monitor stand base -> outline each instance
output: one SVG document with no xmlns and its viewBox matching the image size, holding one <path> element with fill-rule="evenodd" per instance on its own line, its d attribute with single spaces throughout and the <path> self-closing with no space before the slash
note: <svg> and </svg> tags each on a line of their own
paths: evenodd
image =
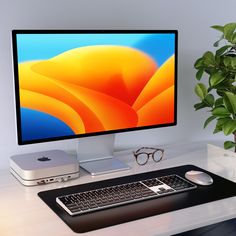
<svg viewBox="0 0 236 236">
<path fill-rule="evenodd" d="M 101 175 L 102 174 L 106 174 L 118 171 L 127 170 L 131 169 L 130 168 L 129 166 L 119 160 L 115 158 L 107 158 L 101 160 L 91 161 L 80 163 L 80 167 L 81 167 L 91 174 L 93 176 Z"/>
</svg>

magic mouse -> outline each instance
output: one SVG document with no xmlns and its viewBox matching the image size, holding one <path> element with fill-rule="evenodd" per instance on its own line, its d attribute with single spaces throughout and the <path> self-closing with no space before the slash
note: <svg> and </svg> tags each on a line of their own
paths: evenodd
<svg viewBox="0 0 236 236">
<path fill-rule="evenodd" d="M 185 178 L 196 184 L 201 185 L 207 186 L 205 185 L 211 185 L 213 182 L 213 180 L 211 176 L 204 172 L 200 171 L 191 170 L 191 171 L 186 172 L 185 174 Z"/>
</svg>

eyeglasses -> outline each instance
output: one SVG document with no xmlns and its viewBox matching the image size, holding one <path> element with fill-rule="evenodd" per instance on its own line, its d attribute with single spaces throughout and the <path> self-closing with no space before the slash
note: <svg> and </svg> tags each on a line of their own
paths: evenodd
<svg viewBox="0 0 236 236">
<path fill-rule="evenodd" d="M 162 160 L 164 154 L 164 150 L 163 149 L 148 147 L 142 147 L 137 150 L 133 152 L 134 155 L 136 159 L 136 162 L 140 165 L 145 165 L 148 161 L 149 157 L 151 156 L 154 162 L 158 162 Z"/>
</svg>

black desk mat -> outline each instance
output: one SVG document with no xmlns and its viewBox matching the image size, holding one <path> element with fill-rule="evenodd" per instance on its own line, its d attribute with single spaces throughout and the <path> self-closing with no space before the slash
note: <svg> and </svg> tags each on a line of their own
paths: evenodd
<svg viewBox="0 0 236 236">
<path fill-rule="evenodd" d="M 107 180 L 78 185 L 69 187 L 45 191 L 38 193 L 39 196 L 75 233 L 82 233 L 110 226 L 143 218 L 185 208 L 234 196 L 236 195 L 236 183 L 223 178 L 193 165 L 185 165 L 182 166 L 144 173 Z M 213 185 L 207 186 L 199 186 L 193 190 L 161 197 L 136 203 L 129 204 L 95 212 L 86 214 L 85 215 L 71 216 L 62 209 L 56 202 L 56 197 L 59 196 L 76 192 L 83 191 L 114 185 L 114 183 L 120 184 L 125 183 L 128 181 L 135 181 L 172 174 L 177 174 L 182 177 L 183 177 L 188 170 L 201 170 L 211 175 L 214 181 Z"/>
</svg>

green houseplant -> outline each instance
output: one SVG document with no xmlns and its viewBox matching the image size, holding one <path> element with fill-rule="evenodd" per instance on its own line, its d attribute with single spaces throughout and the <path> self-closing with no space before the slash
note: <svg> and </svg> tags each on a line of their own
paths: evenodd
<svg viewBox="0 0 236 236">
<path fill-rule="evenodd" d="M 236 151 L 236 23 L 230 23 L 223 26 L 216 25 L 211 27 L 221 32 L 221 38 L 212 45 L 217 48 L 214 52 L 208 51 L 203 54 L 203 56 L 196 60 L 194 66 L 197 71 L 196 74 L 197 83 L 194 89 L 196 95 L 200 98 L 200 102 L 194 105 L 195 110 L 206 109 L 209 115 L 204 124 L 204 129 L 210 122 L 215 121 L 215 128 L 213 133 L 222 132 L 226 135 L 233 135 L 232 141 L 224 141 L 224 149 L 229 149 L 235 147 L 235 153 Z"/>
</svg>

